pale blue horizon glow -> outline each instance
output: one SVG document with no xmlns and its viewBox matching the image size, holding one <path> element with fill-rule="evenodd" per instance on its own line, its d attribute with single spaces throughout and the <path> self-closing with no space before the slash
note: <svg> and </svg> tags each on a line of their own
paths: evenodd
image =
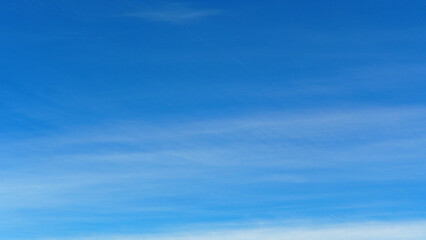
<svg viewBox="0 0 426 240">
<path fill-rule="evenodd" d="M 209 2 L 187 1 L 79 1 L 0 1 L 1 35 L 0 110 L 0 239 L 73 240 L 160 240 L 275 239 L 356 240 L 418 240 L 426 238 L 426 122 L 425 1 L 264 1 L 221 1 Z"/>
</svg>

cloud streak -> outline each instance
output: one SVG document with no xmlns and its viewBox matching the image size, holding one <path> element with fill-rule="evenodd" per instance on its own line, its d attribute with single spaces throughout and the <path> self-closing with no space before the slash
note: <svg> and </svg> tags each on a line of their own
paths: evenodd
<svg viewBox="0 0 426 240">
<path fill-rule="evenodd" d="M 334 225 L 301 226 L 285 227 L 257 227 L 245 229 L 229 230 L 219 230 L 203 232 L 198 231 L 158 236 L 141 236 L 133 235 L 100 236 L 65 239 L 60 240 L 149 240 L 256 240 L 260 239 L 269 240 L 358 240 L 422 240 L 426 238 L 426 222 L 365 222 L 363 223 L 340 224 Z"/>
<path fill-rule="evenodd" d="M 424 148 L 426 140 L 426 112 L 423 107 L 377 108 L 346 110 L 331 110 L 237 116 L 230 118 L 209 118 L 197 121 L 177 121 L 151 123 L 136 121 L 123 121 L 94 126 L 78 127 L 67 132 L 48 136 L 11 139 L 1 142 L 0 153 L 4 168 L 0 171 L 0 213 L 11 220 L 24 218 L 31 222 L 39 222 L 41 217 L 33 211 L 59 211 L 63 209 L 92 209 L 84 216 L 75 216 L 76 221 L 91 219 L 101 214 L 121 213 L 125 216 L 137 215 L 149 222 L 159 218 L 165 220 L 171 215 L 204 217 L 210 220 L 221 219 L 250 219 L 291 218 L 293 213 L 300 218 L 308 214 L 323 217 L 338 211 L 343 215 L 356 212 L 361 218 L 377 214 L 388 216 L 423 214 L 421 206 L 416 213 L 401 213 L 397 211 L 409 211 L 416 202 L 405 202 L 402 193 L 407 186 L 393 184 L 397 182 L 412 181 L 421 183 L 426 180 L 424 159 L 426 155 Z M 265 237 L 274 240 L 288 235 L 288 240 L 297 235 L 302 239 L 310 239 L 317 232 L 308 229 L 313 235 L 298 235 L 293 231 L 267 230 Z M 215 238 L 205 235 L 188 238 L 193 239 L 246 239 L 242 232 L 222 232 Z M 64 224 L 70 224 L 67 219 L 57 216 L 54 221 Z M 263 239 L 258 231 L 252 231 L 253 236 Z M 130 235 L 115 239 L 132 239 Z M 388 188 L 387 181 L 392 182 L 392 188 Z M 178 236 L 169 239 L 186 239 Z"/>
<path fill-rule="evenodd" d="M 180 7 L 162 9 L 158 10 L 149 10 L 131 13 L 126 14 L 124 15 L 128 17 L 139 18 L 152 21 L 166 22 L 171 23 L 184 23 L 202 18 L 210 17 L 219 15 L 223 13 L 223 11 L 218 9 L 192 9 L 179 6 Z"/>
<path fill-rule="evenodd" d="M 124 186 L 130 191 L 134 186 L 125 186 L 126 181 L 137 180 L 145 182 L 162 184 L 173 181 L 178 182 L 198 181 L 202 183 L 213 182 L 218 185 L 225 184 L 234 185 L 246 183 L 297 183 L 347 181 L 370 181 L 408 179 L 424 179 L 424 164 L 418 160 L 426 156 L 423 146 L 426 140 L 426 129 L 423 124 L 426 118 L 425 109 L 421 108 L 398 108 L 364 109 L 349 111 L 310 112 L 295 114 L 275 114 L 211 120 L 177 124 L 177 123 L 162 124 L 161 127 L 129 121 L 84 129 L 77 129 L 68 134 L 46 137 L 3 142 L 0 148 L 3 161 L 9 163 L 9 169 L 1 172 L 4 179 L 0 189 L 23 189 L 34 194 L 39 186 L 48 186 L 45 191 L 66 190 L 71 182 L 79 192 L 95 183 L 102 186 L 112 183 Z M 8 195 L 14 195 L 13 191 L 8 191 Z M 40 182 L 38 187 L 31 183 Z M 400 171 L 393 171 L 396 166 Z"/>
</svg>

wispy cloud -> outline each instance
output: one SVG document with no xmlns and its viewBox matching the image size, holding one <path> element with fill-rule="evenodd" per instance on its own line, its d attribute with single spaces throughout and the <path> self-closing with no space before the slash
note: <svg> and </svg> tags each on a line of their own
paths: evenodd
<svg viewBox="0 0 426 240">
<path fill-rule="evenodd" d="M 424 181 L 426 177 L 424 159 L 426 155 L 424 148 L 426 140 L 425 107 L 371 108 L 366 109 L 309 111 L 294 113 L 275 113 L 227 118 L 209 118 L 199 121 L 151 123 L 135 121 L 126 121 L 94 126 L 78 127 L 65 133 L 35 138 L 8 139 L 0 142 L 0 156 L 5 167 L 0 170 L 0 212 L 11 219 L 24 218 L 36 223 L 40 217 L 25 209 L 47 210 L 89 208 L 92 212 L 83 218 L 95 216 L 99 213 L 120 212 L 124 214 L 151 211 L 143 215 L 149 220 L 165 213 L 194 214 L 198 216 L 249 216 L 258 217 L 276 215 L 281 218 L 284 210 L 293 212 L 316 211 L 321 208 L 332 212 L 339 208 L 352 206 L 356 209 L 379 211 L 383 215 L 395 215 L 395 208 L 389 207 L 384 210 L 384 203 L 401 203 L 389 188 L 374 189 L 375 199 L 379 206 L 368 207 L 363 205 L 370 200 L 371 189 L 346 188 L 344 184 L 375 183 L 404 180 Z M 259 231 L 246 230 L 259 239 L 293 239 L 295 231 L 270 231 L 262 238 Z M 215 238 L 205 235 L 192 235 L 189 239 L 247 239 L 241 232 L 222 232 Z M 301 239 L 313 239 L 315 231 L 311 229 L 312 235 L 296 235 Z M 324 239 L 333 239 L 330 230 L 323 230 Z M 146 239 L 135 236 L 109 239 Z M 363 216 L 370 214 L 366 211 L 358 211 Z M 54 221 L 66 221 L 59 216 Z M 342 196 L 347 196 L 348 200 L 342 202 Z M 271 193 L 268 189 L 280 189 Z M 352 238 L 357 240 L 370 238 Z M 169 239 L 186 239 L 182 237 Z M 178 199 L 189 199 L 183 202 Z"/>
<path fill-rule="evenodd" d="M 416 159 L 422 159 L 426 154 L 423 148 L 426 137 L 426 129 L 423 123 L 426 118 L 425 109 L 421 108 L 392 108 L 364 109 L 349 111 L 320 111 L 295 114 L 273 114 L 261 116 L 251 116 L 184 123 L 180 124 L 172 123 L 155 126 L 131 121 L 84 129 L 76 129 L 69 134 L 39 138 L 2 142 L 0 157 L 9 163 L 10 169 L 1 173 L 5 178 L 0 188 L 13 189 L 38 189 L 41 185 L 48 186 L 45 191 L 57 186 L 65 190 L 71 181 L 80 191 L 94 183 L 104 185 L 114 182 L 120 184 L 130 179 L 138 179 L 145 182 L 156 183 L 175 181 L 211 181 L 217 184 L 228 184 L 281 182 L 298 183 L 317 181 L 354 180 L 358 181 L 372 180 L 424 178 L 420 171 L 424 166 Z M 78 171 L 79 181 L 71 180 L 66 176 L 75 176 Z M 404 166 L 395 174 L 390 167 Z M 7 186 L 7 179 L 11 180 L 16 186 Z M 374 174 L 376 167 L 380 167 L 381 171 Z M 39 169 L 39 174 L 34 173 L 33 169 Z M 14 195 L 13 191 L 8 191 L 8 195 Z M 42 185 L 32 184 L 38 181 Z M 332 171 L 332 174 L 322 171 Z"/>
<path fill-rule="evenodd" d="M 125 16 L 130 17 L 140 18 L 153 21 L 157 21 L 173 23 L 182 23 L 194 20 L 211 16 L 219 15 L 223 13 L 223 11 L 219 9 L 197 9 L 191 8 L 181 5 L 173 5 L 166 8 L 158 9 L 145 10 L 137 12 L 129 13 L 125 14 Z"/>
<path fill-rule="evenodd" d="M 361 223 L 342 224 L 332 225 L 321 225 L 282 227 L 257 227 L 244 229 L 230 230 L 220 230 L 202 232 L 197 231 L 166 235 L 156 236 L 119 235 L 111 236 L 99 236 L 64 239 L 60 240 L 146 240 L 256 240 L 260 239 L 269 240 L 358 240 L 422 240 L 426 238 L 426 222 L 365 222 Z"/>
</svg>

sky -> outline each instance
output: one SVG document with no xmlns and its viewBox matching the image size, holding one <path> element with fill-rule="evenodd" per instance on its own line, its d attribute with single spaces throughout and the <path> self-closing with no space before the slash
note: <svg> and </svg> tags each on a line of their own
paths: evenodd
<svg viewBox="0 0 426 240">
<path fill-rule="evenodd" d="M 370 0 L 324 1 L 308 0 L 225 1 L 49 0 L 0 1 L 0 239 L 18 240 L 250 240 L 254 239 L 277 240 L 426 240 L 426 1 Z"/>
</svg>

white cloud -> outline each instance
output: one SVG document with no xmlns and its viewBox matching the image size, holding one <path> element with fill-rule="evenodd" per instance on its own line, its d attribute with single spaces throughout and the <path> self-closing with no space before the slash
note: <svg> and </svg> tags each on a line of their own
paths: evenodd
<svg viewBox="0 0 426 240">
<path fill-rule="evenodd" d="M 106 236 L 97 236 L 65 239 L 68 240 L 159 240 L 260 240 L 258 239 L 267 240 L 422 240 L 426 239 L 426 222 L 422 221 L 417 222 L 369 222 L 331 225 L 309 226 L 277 227 L 261 227 L 233 230 L 219 230 L 203 232 L 199 231 L 180 233 L 167 235 L 151 236 L 126 235 Z"/>
<path fill-rule="evenodd" d="M 0 157 L 9 163 L 9 168 L 0 170 L 3 180 L 0 185 L 0 210 L 30 207 L 52 207 L 43 203 L 54 202 L 56 206 L 83 204 L 90 205 L 99 198 L 106 197 L 120 201 L 128 196 L 115 194 L 120 191 L 126 193 L 137 191 L 139 198 L 154 198 L 166 192 L 184 196 L 192 194 L 203 194 L 205 184 L 219 189 L 223 186 L 238 188 L 239 184 L 307 183 L 318 182 L 409 180 L 425 179 L 425 165 L 422 160 L 425 156 L 426 129 L 424 123 L 426 116 L 425 107 L 413 108 L 384 108 L 298 113 L 280 113 L 222 119 L 208 119 L 196 122 L 183 122 L 175 121 L 153 124 L 129 121 L 112 124 L 73 129 L 68 133 L 29 139 L 18 139 L 1 142 Z M 198 182 L 197 186 L 188 187 L 190 182 Z M 94 185 L 98 191 L 93 192 Z"/>
<path fill-rule="evenodd" d="M 178 5 L 179 6 L 170 7 L 165 9 L 153 10 L 148 10 L 137 12 L 125 14 L 125 16 L 146 19 L 146 20 L 167 22 L 174 23 L 181 23 L 205 17 L 219 15 L 224 11 L 217 9 L 193 9 L 185 7 Z"/>
</svg>

